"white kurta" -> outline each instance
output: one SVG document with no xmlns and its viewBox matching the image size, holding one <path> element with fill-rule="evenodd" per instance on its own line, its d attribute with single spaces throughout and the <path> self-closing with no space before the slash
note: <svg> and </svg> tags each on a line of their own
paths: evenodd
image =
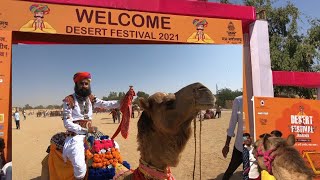
<svg viewBox="0 0 320 180">
<path fill-rule="evenodd" d="M 227 130 L 227 135 L 231 137 L 234 137 L 235 135 L 234 130 L 235 132 L 236 125 L 238 125 L 237 128 L 237 132 L 235 142 L 235 148 L 241 152 L 243 152 L 243 97 L 241 96 L 239 96 L 235 98 L 233 102 L 232 113 L 229 124 L 229 128 Z"/>
<path fill-rule="evenodd" d="M 73 109 L 69 108 L 65 101 L 63 104 L 63 117 L 64 127 L 68 130 L 78 134 L 72 137 L 70 136 L 66 138 L 65 143 L 63 149 L 63 157 L 65 162 L 67 161 L 67 157 L 71 162 L 74 169 L 74 176 L 77 178 L 83 178 L 86 173 L 86 168 L 84 148 L 84 140 L 87 130 L 74 122 L 74 121 L 87 119 L 92 120 L 93 109 L 90 100 L 88 99 L 81 105 L 86 106 L 85 103 L 88 103 L 88 114 L 81 114 L 80 105 L 75 96 L 75 93 L 73 96 L 75 101 Z M 96 99 L 93 107 L 107 108 L 105 109 L 117 108 L 121 107 L 119 101 L 104 101 L 97 98 Z M 116 143 L 117 147 L 119 145 Z"/>
</svg>

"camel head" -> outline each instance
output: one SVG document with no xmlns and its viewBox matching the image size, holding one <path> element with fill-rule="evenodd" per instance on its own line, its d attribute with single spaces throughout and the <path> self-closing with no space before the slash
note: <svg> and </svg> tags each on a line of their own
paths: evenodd
<svg viewBox="0 0 320 180">
<path fill-rule="evenodd" d="M 293 134 L 290 134 L 287 139 L 285 139 L 278 137 L 273 137 L 265 136 L 254 143 L 254 148 L 253 153 L 257 161 L 260 168 L 264 170 L 268 170 L 268 167 L 270 171 L 270 169 L 269 165 L 266 164 L 269 162 L 265 162 L 265 158 L 268 157 L 275 158 L 275 152 L 280 150 L 280 151 L 286 148 L 291 147 L 295 144 L 295 138 Z"/>
<path fill-rule="evenodd" d="M 214 104 L 214 97 L 210 90 L 200 83 L 193 83 L 181 89 L 175 93 L 169 94 L 158 92 L 152 95 L 147 99 L 139 98 L 140 106 L 144 111 L 142 113 L 138 122 L 138 149 L 141 154 L 141 158 L 158 167 L 169 166 L 176 166 L 178 163 L 180 154 L 183 150 L 191 134 L 191 122 L 196 117 L 197 113 L 201 110 L 212 108 Z"/>
<path fill-rule="evenodd" d="M 274 175 L 276 179 L 292 179 L 296 178 L 305 180 L 306 179 L 311 179 L 313 173 L 312 173 L 311 169 L 307 167 L 300 153 L 293 146 L 295 143 L 295 137 L 292 133 L 286 139 L 278 137 L 271 137 L 265 136 L 254 143 L 254 148 L 253 153 L 257 161 L 260 168 L 269 172 L 269 174 Z"/>
<path fill-rule="evenodd" d="M 152 120 L 157 132 L 158 131 L 163 133 L 176 134 L 177 132 L 177 128 L 186 123 L 190 123 L 195 117 L 200 110 L 214 107 L 213 106 L 213 100 L 214 98 L 210 90 L 203 85 L 199 83 L 195 83 L 185 87 L 181 89 L 177 92 L 173 94 L 168 94 L 159 92 L 154 94 L 147 99 L 149 100 L 140 99 L 140 104 L 144 111 L 145 115 L 149 116 Z"/>
</svg>

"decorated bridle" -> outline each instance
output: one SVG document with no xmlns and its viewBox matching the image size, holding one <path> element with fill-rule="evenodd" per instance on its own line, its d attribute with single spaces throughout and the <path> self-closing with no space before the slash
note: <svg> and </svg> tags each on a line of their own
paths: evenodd
<svg viewBox="0 0 320 180">
<path fill-rule="evenodd" d="M 256 151 L 258 157 L 263 157 L 264 159 L 264 163 L 266 167 L 269 174 L 272 175 L 273 175 L 272 170 L 272 163 L 274 160 L 276 156 L 277 155 L 271 155 L 273 152 L 277 150 L 277 148 L 273 148 L 268 150 L 264 152 L 263 153 L 262 148 L 263 144 L 260 144 L 257 149 L 257 153 Z"/>
</svg>

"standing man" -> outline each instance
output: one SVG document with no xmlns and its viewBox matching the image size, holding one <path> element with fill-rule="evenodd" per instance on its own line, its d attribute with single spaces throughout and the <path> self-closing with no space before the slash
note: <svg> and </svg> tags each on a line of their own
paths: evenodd
<svg viewBox="0 0 320 180">
<path fill-rule="evenodd" d="M 93 111 L 93 107 L 98 107 L 108 109 L 121 107 L 119 101 L 104 101 L 99 99 L 91 94 L 91 74 L 88 72 L 79 72 L 74 75 L 73 80 L 75 84 L 74 89 L 74 93 L 66 97 L 63 101 L 63 120 L 64 126 L 67 130 L 68 137 L 66 138 L 65 143 L 63 149 L 63 157 L 66 163 L 67 158 L 70 160 L 73 166 L 74 174 L 75 179 L 79 180 L 84 178 L 86 174 L 87 167 L 85 162 L 84 143 L 84 138 L 87 133 L 95 133 L 98 128 L 91 126 L 92 117 Z"/>
<path fill-rule="evenodd" d="M 119 124 L 121 120 L 120 118 L 121 112 L 119 108 L 116 108 L 116 112 L 118 121 Z"/>
<path fill-rule="evenodd" d="M 22 113 L 24 117 L 24 120 L 26 120 L 26 113 L 24 109 L 22 112 Z"/>
<path fill-rule="evenodd" d="M 16 129 L 20 129 L 20 115 L 17 109 L 16 110 L 15 114 L 14 112 L 14 117 L 16 125 Z"/>
<path fill-rule="evenodd" d="M 235 141 L 235 144 L 233 148 L 232 157 L 227 170 L 225 172 L 223 178 L 223 180 L 229 180 L 230 178 L 233 174 L 236 169 L 240 166 L 243 161 L 242 157 L 243 147 L 243 96 L 239 96 L 234 99 L 233 103 L 232 112 L 231 118 L 229 123 L 229 127 L 227 131 L 227 136 L 225 145 L 222 150 L 222 155 L 223 153 L 224 158 L 226 158 L 229 151 L 229 147 L 231 138 L 235 136 L 235 135 L 234 131 L 237 124 L 238 124 L 237 133 Z"/>
<path fill-rule="evenodd" d="M 218 114 L 218 118 L 222 117 L 221 116 L 221 106 L 217 106 L 215 115 L 214 116 L 215 119 Z"/>
</svg>

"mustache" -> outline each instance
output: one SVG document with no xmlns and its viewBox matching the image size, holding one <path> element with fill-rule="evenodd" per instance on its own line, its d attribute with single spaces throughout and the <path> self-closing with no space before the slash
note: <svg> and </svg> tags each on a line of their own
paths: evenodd
<svg viewBox="0 0 320 180">
<path fill-rule="evenodd" d="M 34 16 L 34 18 L 45 18 L 42 16 Z"/>
<path fill-rule="evenodd" d="M 74 90 L 76 94 L 80 96 L 85 97 L 89 96 L 92 92 L 91 91 L 91 87 L 87 88 L 89 89 L 81 88 L 80 88 L 76 85 L 75 84 Z"/>
</svg>

